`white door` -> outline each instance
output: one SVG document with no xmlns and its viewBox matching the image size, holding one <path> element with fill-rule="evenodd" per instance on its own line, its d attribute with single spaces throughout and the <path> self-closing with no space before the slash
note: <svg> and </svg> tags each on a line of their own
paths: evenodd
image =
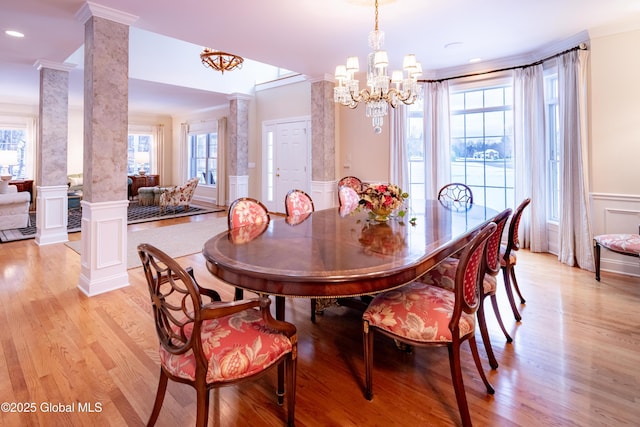
<svg viewBox="0 0 640 427">
<path fill-rule="evenodd" d="M 288 121 L 278 122 L 265 126 L 266 134 L 264 140 L 268 143 L 264 152 L 266 165 L 265 194 L 264 203 L 271 212 L 285 213 L 284 200 L 287 192 L 292 189 L 300 189 L 309 193 L 310 179 L 310 130 L 309 120 Z"/>
</svg>

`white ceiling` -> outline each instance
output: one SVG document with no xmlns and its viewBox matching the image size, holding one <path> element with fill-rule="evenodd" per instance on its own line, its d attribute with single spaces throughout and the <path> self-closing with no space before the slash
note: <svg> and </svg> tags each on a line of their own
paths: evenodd
<svg viewBox="0 0 640 427">
<path fill-rule="evenodd" d="M 227 94 L 247 91 L 256 81 L 253 71 L 264 69 L 250 60 L 242 70 L 222 74 L 203 67 L 197 55 L 203 46 L 228 51 L 256 61 L 287 69 L 314 78 L 332 75 L 337 64 L 344 63 L 347 56 L 358 55 L 362 64 L 368 51 L 367 36 L 374 23 L 373 0 L 99 0 L 94 3 L 138 17 L 131 26 L 130 69 L 130 111 L 171 114 L 193 111 L 227 103 Z M 403 54 L 415 53 L 422 64 L 426 77 L 443 77 L 494 66 L 526 64 L 586 38 L 640 28 L 640 0 L 380 0 L 379 27 L 386 32 L 386 46 L 392 68 L 399 68 Z M 82 104 L 82 60 L 79 54 L 84 38 L 84 24 L 76 15 L 85 3 L 81 0 L 2 0 L 0 18 L 0 103 L 38 104 L 39 74 L 34 65 L 38 60 L 75 63 L 76 67 L 70 73 L 70 104 Z M 27 35 L 20 40 L 3 35 L 6 29 L 18 30 Z M 470 66 L 468 60 L 475 57 L 483 58 L 481 63 Z"/>
</svg>

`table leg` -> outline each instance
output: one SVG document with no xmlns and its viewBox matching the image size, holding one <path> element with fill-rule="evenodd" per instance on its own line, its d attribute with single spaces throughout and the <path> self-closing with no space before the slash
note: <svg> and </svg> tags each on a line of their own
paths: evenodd
<svg viewBox="0 0 640 427">
<path fill-rule="evenodd" d="M 284 374 L 284 366 L 282 363 L 278 365 L 278 373 L 277 395 L 278 403 L 281 407 L 284 402 L 284 396 L 285 392 L 284 385 L 285 381 Z M 284 321 L 285 317 L 285 297 L 281 296 L 275 296 L 276 306 L 276 319 L 279 320 Z"/>
</svg>

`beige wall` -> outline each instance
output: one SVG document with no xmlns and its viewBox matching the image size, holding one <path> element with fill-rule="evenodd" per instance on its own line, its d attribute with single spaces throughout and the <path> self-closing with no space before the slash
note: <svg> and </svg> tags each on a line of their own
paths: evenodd
<svg viewBox="0 0 640 427">
<path fill-rule="evenodd" d="M 590 132 L 591 184 L 591 192 L 602 193 L 640 195 L 640 169 L 637 165 L 640 154 L 640 57 L 637 52 L 640 45 L 640 31 L 632 31 L 619 34 L 596 38 L 591 40 L 591 82 L 590 86 L 591 124 Z"/>
</svg>

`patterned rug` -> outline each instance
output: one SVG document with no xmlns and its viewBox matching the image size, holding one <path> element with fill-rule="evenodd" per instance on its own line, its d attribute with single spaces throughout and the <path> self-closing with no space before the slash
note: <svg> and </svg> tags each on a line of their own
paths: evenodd
<svg viewBox="0 0 640 427">
<path fill-rule="evenodd" d="M 191 205 L 186 213 L 182 207 L 172 208 L 167 208 L 163 214 L 160 214 L 159 206 L 141 206 L 134 202 L 128 205 L 128 224 L 132 224 L 151 221 L 216 212 L 224 210 L 220 208 L 208 208 Z M 36 213 L 31 211 L 30 215 L 29 226 L 24 228 L 5 230 L 0 231 L 0 243 L 28 239 L 36 237 Z M 68 210 L 68 224 L 67 229 L 68 233 L 81 232 L 82 207 Z"/>
</svg>

